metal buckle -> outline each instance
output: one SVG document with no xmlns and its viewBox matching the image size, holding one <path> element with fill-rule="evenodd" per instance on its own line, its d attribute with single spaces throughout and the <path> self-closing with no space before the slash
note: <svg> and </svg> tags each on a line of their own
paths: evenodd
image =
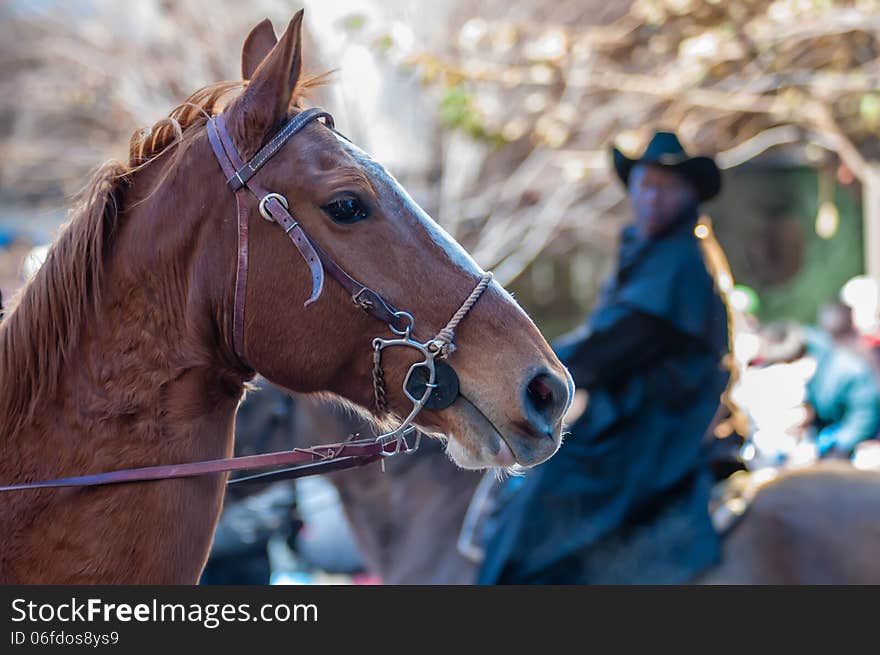
<svg viewBox="0 0 880 655">
<path fill-rule="evenodd" d="M 289 210 L 289 205 L 287 199 L 283 196 L 277 193 L 268 193 L 259 201 L 259 211 L 264 219 L 270 222 L 274 222 L 275 219 L 272 216 L 268 211 L 266 206 L 269 200 L 274 199 L 278 200 L 285 210 Z"/>
</svg>

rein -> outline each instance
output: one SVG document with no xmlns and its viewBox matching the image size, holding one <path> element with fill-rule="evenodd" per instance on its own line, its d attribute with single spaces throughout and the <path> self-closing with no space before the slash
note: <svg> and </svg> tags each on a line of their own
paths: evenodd
<svg viewBox="0 0 880 655">
<path fill-rule="evenodd" d="M 421 434 L 412 423 L 423 408 L 442 409 L 450 405 L 458 394 L 458 379 L 454 369 L 443 361 L 454 351 L 454 331 L 492 281 L 492 272 L 483 273 L 475 287 L 446 325 L 433 339 L 421 343 L 413 338 L 414 318 L 410 313 L 397 310 L 373 290 L 352 277 L 309 237 L 289 210 L 289 203 L 283 195 L 267 190 L 253 179 L 255 174 L 291 137 L 313 121 L 324 120 L 323 124 L 337 134 L 331 114 L 317 107 L 297 113 L 247 163 L 242 159 L 229 133 L 222 113 L 209 119 L 207 125 L 208 138 L 236 202 L 238 242 L 233 315 L 233 347 L 241 362 L 252 371 L 243 353 L 245 297 L 248 267 L 248 228 L 247 191 L 257 199 L 259 213 L 265 220 L 277 223 L 285 232 L 308 265 L 312 280 L 312 293 L 303 305 L 307 307 L 321 297 L 325 270 L 349 293 L 354 305 L 385 324 L 396 338 L 373 338 L 373 385 L 376 410 L 381 414 L 389 413 L 381 363 L 381 351 L 394 346 L 415 349 L 423 359 L 411 365 L 404 380 L 403 393 L 412 404 L 412 410 L 395 429 L 371 439 L 350 439 L 342 443 L 270 453 L 177 464 L 134 468 L 96 474 L 1 486 L 0 492 L 30 489 L 95 486 L 120 483 L 170 479 L 279 466 L 290 467 L 228 480 L 228 484 L 295 478 L 358 467 L 402 452 L 411 453 L 418 449 Z M 412 445 L 406 438 L 414 433 Z"/>
</svg>

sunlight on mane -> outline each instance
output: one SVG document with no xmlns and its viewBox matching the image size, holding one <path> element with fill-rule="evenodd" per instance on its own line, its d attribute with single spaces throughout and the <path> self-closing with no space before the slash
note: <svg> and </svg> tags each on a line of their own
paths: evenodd
<svg viewBox="0 0 880 655">
<path fill-rule="evenodd" d="M 248 81 L 224 81 L 205 86 L 195 92 L 163 118 L 151 127 L 137 130 L 131 137 L 129 153 L 129 166 L 131 171 L 137 170 L 161 155 L 180 142 L 191 127 L 203 125 L 207 119 L 222 110 L 241 91 L 247 87 Z M 318 75 L 303 77 L 297 84 L 293 94 L 294 106 L 312 90 L 328 83 L 332 70 Z"/>
</svg>

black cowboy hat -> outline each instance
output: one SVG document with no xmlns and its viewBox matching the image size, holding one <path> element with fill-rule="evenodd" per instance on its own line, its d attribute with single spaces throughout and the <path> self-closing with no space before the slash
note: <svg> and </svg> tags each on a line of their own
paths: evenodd
<svg viewBox="0 0 880 655">
<path fill-rule="evenodd" d="M 658 165 L 675 170 L 687 179 L 695 187 L 699 202 L 704 202 L 716 196 L 721 190 L 721 176 L 720 171 L 713 159 L 705 156 L 689 157 L 675 134 L 671 132 L 657 131 L 642 155 L 636 159 L 627 158 L 617 147 L 613 147 L 613 161 L 616 172 L 626 186 L 633 166 L 642 163 Z"/>
</svg>

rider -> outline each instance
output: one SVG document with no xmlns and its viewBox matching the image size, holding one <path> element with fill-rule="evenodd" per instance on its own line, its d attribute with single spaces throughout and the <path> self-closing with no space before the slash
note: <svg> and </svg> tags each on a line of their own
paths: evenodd
<svg viewBox="0 0 880 655">
<path fill-rule="evenodd" d="M 720 192 L 721 174 L 711 157 L 688 157 L 674 133 L 657 132 L 641 158 L 631 159 L 613 149 L 615 171 L 628 189 L 636 221 L 623 230 L 617 268 L 608 281 L 586 326 L 556 343 L 557 354 L 570 369 L 577 387 L 588 391 L 589 405 L 554 458 L 507 483 L 488 526 L 486 554 L 478 579 L 479 583 L 683 583 L 719 560 L 719 542 L 708 513 L 711 476 L 702 445 L 730 376 L 721 363 L 728 350 L 728 318 L 725 306 L 704 263 L 695 230 L 699 205 Z"/>
</svg>

